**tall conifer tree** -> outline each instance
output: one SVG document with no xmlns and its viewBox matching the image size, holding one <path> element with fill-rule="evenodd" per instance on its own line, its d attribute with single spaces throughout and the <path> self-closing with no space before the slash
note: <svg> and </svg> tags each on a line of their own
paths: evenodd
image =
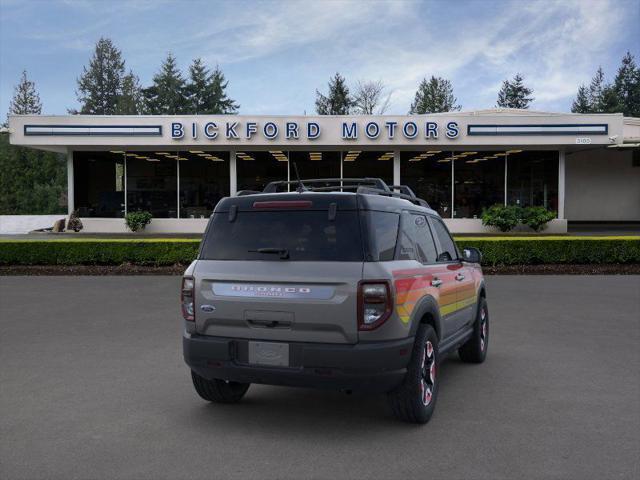
<svg viewBox="0 0 640 480">
<path fill-rule="evenodd" d="M 613 86 L 619 101 L 619 103 L 625 116 L 640 117 L 640 70 L 636 65 L 634 57 L 629 51 L 623 58 L 615 79 Z"/>
<path fill-rule="evenodd" d="M 41 114 L 42 108 L 42 104 L 39 96 L 36 90 L 34 82 L 28 79 L 26 70 L 23 70 L 20 81 L 14 90 L 14 95 L 10 103 L 9 109 L 9 113 L 18 115 L 33 114 Z"/>
<path fill-rule="evenodd" d="M 457 100 L 453 93 L 453 88 L 450 81 L 440 77 L 431 76 L 428 81 L 425 77 L 421 82 L 419 86 L 409 112 L 411 114 L 422 114 L 443 112 L 458 111 L 461 107 L 457 104 Z"/>
<path fill-rule="evenodd" d="M 502 85 L 502 87 L 498 94 L 497 106 L 503 108 L 528 109 L 530 104 L 534 100 L 531 96 L 533 89 L 529 88 L 524 85 L 524 79 L 519 73 L 514 76 L 513 80 L 505 80 Z"/>
<path fill-rule="evenodd" d="M 351 96 L 345 80 L 338 72 L 329 80 L 329 90 L 326 97 L 316 89 L 316 110 L 319 115 L 345 115 L 349 114 L 354 106 L 354 100 Z"/>
<path fill-rule="evenodd" d="M 211 74 L 201 59 L 195 59 L 189 69 L 189 81 L 186 86 L 186 94 L 190 113 L 197 114 L 232 114 L 237 113 L 239 105 L 227 96 L 226 91 L 228 83 L 218 65 Z"/>
<path fill-rule="evenodd" d="M 130 71 L 130 72 L 122 78 L 121 92 L 117 101 L 116 109 L 118 114 L 127 115 L 137 115 L 145 113 L 144 108 L 144 100 L 138 77 Z"/>
<path fill-rule="evenodd" d="M 186 93 L 186 83 L 177 65 L 175 58 L 170 52 L 163 62 L 159 72 L 153 78 L 153 85 L 143 91 L 145 97 L 147 110 L 152 114 L 158 114 L 173 115 L 177 114 L 188 113 L 189 109 Z"/>
<path fill-rule="evenodd" d="M 112 41 L 107 38 L 100 38 L 96 45 L 95 50 L 88 67 L 83 67 L 83 73 L 77 81 L 78 85 L 77 98 L 81 105 L 79 113 L 86 114 L 109 115 L 116 114 L 118 101 L 122 91 L 122 82 L 125 75 L 125 64 L 120 50 L 116 48 Z"/>
<path fill-rule="evenodd" d="M 59 154 L 10 145 L 8 135 L 0 135 L 0 214 L 44 214 L 61 213 L 65 212 L 66 170 L 66 158 Z M 34 83 L 27 78 L 26 70 L 22 72 L 20 81 L 16 87 L 10 105 L 9 114 L 22 114 L 41 115 L 42 105 Z"/>
<path fill-rule="evenodd" d="M 591 113 L 591 105 L 590 101 L 589 92 L 585 86 L 581 85 L 578 90 L 576 98 L 572 103 L 571 112 L 576 113 Z"/>
</svg>

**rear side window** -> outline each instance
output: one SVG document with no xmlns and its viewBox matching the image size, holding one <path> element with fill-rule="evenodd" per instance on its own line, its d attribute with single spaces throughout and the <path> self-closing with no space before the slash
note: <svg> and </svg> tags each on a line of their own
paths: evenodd
<svg viewBox="0 0 640 480">
<path fill-rule="evenodd" d="M 398 260 L 416 260 L 422 263 L 434 263 L 437 257 L 436 248 L 426 216 L 407 212 L 403 212 L 402 217 L 400 239 L 400 247 L 398 251 Z"/>
<path fill-rule="evenodd" d="M 397 256 L 397 260 L 417 260 L 415 249 L 415 243 L 410 236 L 408 231 L 404 228 L 400 230 L 399 241 L 399 246 Z"/>
<path fill-rule="evenodd" d="M 457 259 L 458 256 L 455 244 L 448 231 L 441 220 L 432 217 L 432 223 L 434 234 L 438 239 L 441 247 L 441 253 L 440 251 L 439 261 L 451 261 Z"/>
<path fill-rule="evenodd" d="M 238 212 L 234 221 L 229 221 L 229 215 L 225 212 L 214 214 L 211 225 L 204 240 L 200 258 L 204 260 L 252 260 L 277 261 L 363 261 L 363 250 L 357 211 L 338 211 L 334 220 L 329 220 L 327 211 L 294 211 L 284 211 Z M 286 250 L 288 256 L 287 260 L 282 260 L 280 254 L 265 253 L 264 249 Z"/>
<path fill-rule="evenodd" d="M 363 212 L 368 227 L 369 261 L 390 261 L 394 260 L 394 256 L 398 234 L 399 214 L 390 212 L 370 211 Z"/>
<path fill-rule="evenodd" d="M 427 219 L 424 215 L 411 214 L 410 217 L 410 223 L 409 228 L 414 229 L 414 237 L 419 261 L 423 263 L 435 263 L 437 256 L 436 248 Z"/>
</svg>

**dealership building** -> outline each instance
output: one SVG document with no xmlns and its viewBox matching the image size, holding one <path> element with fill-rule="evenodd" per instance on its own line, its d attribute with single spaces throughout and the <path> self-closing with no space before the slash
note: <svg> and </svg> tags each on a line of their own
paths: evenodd
<svg viewBox="0 0 640 480">
<path fill-rule="evenodd" d="M 294 162 L 301 178 L 380 177 L 390 185 L 407 185 L 441 214 L 453 232 L 466 233 L 486 231 L 480 219 L 483 208 L 496 204 L 543 206 L 557 213 L 557 218 L 550 223 L 547 232 L 563 233 L 571 223 L 640 223 L 640 118 L 626 118 L 621 114 L 568 114 L 505 109 L 404 116 L 249 116 L 240 115 L 152 116 L 10 116 L 9 123 L 11 144 L 62 153 L 67 156 L 69 212 L 77 209 L 87 232 L 125 232 L 123 217 L 129 211 L 147 210 L 154 216 L 149 232 L 202 232 L 218 200 L 243 190 L 261 190 L 269 181 L 295 179 Z"/>
</svg>

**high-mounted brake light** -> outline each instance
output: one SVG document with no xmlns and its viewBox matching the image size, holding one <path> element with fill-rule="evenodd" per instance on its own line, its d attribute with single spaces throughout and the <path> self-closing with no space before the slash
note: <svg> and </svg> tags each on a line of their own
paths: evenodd
<svg viewBox="0 0 640 480">
<path fill-rule="evenodd" d="M 358 329 L 362 331 L 368 331 L 376 329 L 386 321 L 390 316 L 392 312 L 393 305 L 390 283 L 386 280 L 369 280 L 367 281 L 361 281 L 358 286 Z"/>
<path fill-rule="evenodd" d="M 182 277 L 181 296 L 181 304 L 182 312 L 183 316 L 186 321 L 195 321 L 194 293 L 195 282 L 193 277 Z"/>
<path fill-rule="evenodd" d="M 309 208 L 313 205 L 312 201 L 304 200 L 297 200 L 293 201 L 257 201 L 253 203 L 253 208 L 258 209 L 276 209 Z"/>
</svg>

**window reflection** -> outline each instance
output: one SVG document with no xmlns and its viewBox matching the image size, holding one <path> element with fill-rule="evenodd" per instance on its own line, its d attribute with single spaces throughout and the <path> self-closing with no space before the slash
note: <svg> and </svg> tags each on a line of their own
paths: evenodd
<svg viewBox="0 0 640 480">
<path fill-rule="evenodd" d="M 506 153 L 502 151 L 493 152 L 489 151 L 460 151 L 453 154 L 454 163 L 454 218 L 480 218 L 482 210 L 496 204 L 504 204 L 505 159 Z"/>
<path fill-rule="evenodd" d="M 294 162 L 298 170 L 301 179 L 326 178 L 340 178 L 340 152 L 332 151 L 318 151 L 290 151 L 289 156 L 291 167 L 290 173 L 292 181 L 295 179 Z"/>
<path fill-rule="evenodd" d="M 217 152 L 194 150 L 179 153 L 178 163 L 180 183 L 180 218 L 207 218 L 211 215 L 216 204 L 224 197 L 229 195 L 229 152 Z"/>
<path fill-rule="evenodd" d="M 75 206 L 81 217 L 102 217 L 111 218 L 124 216 L 124 152 L 74 152 L 74 198 Z"/>
<path fill-rule="evenodd" d="M 382 178 L 389 186 L 393 184 L 393 150 L 377 151 L 360 151 L 356 149 L 347 152 L 343 152 L 343 177 L 348 178 L 356 178 L 367 177 Z"/>
<path fill-rule="evenodd" d="M 237 152 L 236 157 L 237 179 L 237 190 L 249 190 L 262 191 L 269 182 L 276 181 L 286 181 L 288 177 L 288 168 L 287 151 L 245 151 Z"/>
<path fill-rule="evenodd" d="M 511 150 L 508 154 L 508 162 L 507 175 L 508 181 L 507 200 L 509 204 L 524 206 L 541 206 L 557 212 L 558 200 L 558 151 L 533 151 Z"/>
<path fill-rule="evenodd" d="M 166 152 L 161 155 L 155 152 L 127 152 L 127 211 L 149 211 L 154 218 L 177 218 L 177 155 Z"/>
<path fill-rule="evenodd" d="M 451 160 L 452 152 L 433 149 L 429 150 L 401 153 L 401 175 L 402 183 L 408 185 L 417 196 L 427 201 L 432 208 L 445 218 L 451 217 Z"/>
</svg>

